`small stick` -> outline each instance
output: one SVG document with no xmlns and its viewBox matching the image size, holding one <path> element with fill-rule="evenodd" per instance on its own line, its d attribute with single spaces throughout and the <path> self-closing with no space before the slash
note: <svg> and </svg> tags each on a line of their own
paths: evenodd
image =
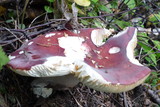
<svg viewBox="0 0 160 107">
<path fill-rule="evenodd" d="M 123 92 L 124 98 L 124 103 L 125 107 L 129 107 L 128 106 L 126 95 L 126 92 Z"/>
<path fill-rule="evenodd" d="M 69 92 L 72 96 L 76 102 L 79 107 L 83 107 L 77 100 L 74 96 L 70 89 L 68 89 Z"/>
<path fill-rule="evenodd" d="M 154 101 L 158 104 L 160 104 L 160 99 L 157 93 L 156 94 L 153 90 L 149 89 L 148 88 L 147 92 L 150 96 L 150 97 L 154 99 Z"/>
</svg>

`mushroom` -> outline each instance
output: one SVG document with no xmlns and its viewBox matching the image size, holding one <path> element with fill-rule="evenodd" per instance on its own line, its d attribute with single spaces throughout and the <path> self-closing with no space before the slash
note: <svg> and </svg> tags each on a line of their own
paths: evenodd
<svg viewBox="0 0 160 107">
<path fill-rule="evenodd" d="M 75 66 L 73 63 L 76 60 L 82 60 L 85 55 L 83 52 L 83 48 L 82 50 L 80 49 L 81 45 L 81 43 L 85 40 L 79 36 L 81 31 L 84 33 L 84 32 L 89 31 L 87 35 L 93 31 L 96 32 L 100 32 L 104 36 L 98 40 L 102 40 L 111 34 L 110 30 L 102 29 L 89 29 L 87 30 L 83 30 L 77 31 L 77 30 L 72 32 L 64 30 L 60 31 L 55 31 L 44 35 L 40 35 L 34 39 L 27 41 L 16 51 L 9 55 L 10 61 L 8 65 L 12 70 L 21 75 L 26 76 L 36 77 L 40 77 L 42 78 L 35 79 L 31 84 L 33 88 L 33 94 L 34 92 L 37 96 L 37 97 L 41 96 L 45 98 L 49 96 L 52 92 L 51 88 L 45 88 L 48 86 L 52 86 L 52 88 L 56 89 L 60 90 L 62 89 L 66 89 L 69 87 L 73 87 L 79 83 L 79 80 L 70 72 L 74 70 Z M 67 52 L 70 48 L 76 48 L 71 51 Z M 64 42 L 63 42 L 66 38 L 67 40 L 68 41 Z M 65 50 L 64 52 L 64 48 L 66 48 Z M 76 51 L 78 52 L 73 52 Z"/>
<path fill-rule="evenodd" d="M 13 52 L 10 56 L 10 61 L 8 65 L 12 70 L 21 75 L 36 77 L 46 77 L 55 78 L 55 77 L 71 75 L 69 78 L 73 78 L 78 82 L 74 83 L 76 84 L 80 81 L 87 86 L 100 91 L 117 93 L 127 91 L 132 89 L 144 82 L 144 80 L 148 77 L 150 73 L 150 68 L 146 67 L 139 63 L 139 61 L 134 58 L 134 49 L 137 43 L 137 29 L 133 27 L 128 27 L 127 29 L 110 38 L 104 43 L 104 39 L 112 34 L 113 30 L 99 29 L 87 28 L 89 29 L 81 29 L 75 33 L 70 31 L 64 30 L 51 32 L 44 35 L 41 35 L 23 44 L 17 51 Z M 71 80 L 69 83 L 73 81 L 70 79 Z"/>
</svg>

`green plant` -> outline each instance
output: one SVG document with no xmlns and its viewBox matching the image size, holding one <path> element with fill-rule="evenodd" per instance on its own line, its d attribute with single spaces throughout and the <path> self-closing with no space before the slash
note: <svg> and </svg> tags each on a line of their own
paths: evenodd
<svg viewBox="0 0 160 107">
<path fill-rule="evenodd" d="M 124 2 L 130 9 L 134 9 L 132 8 L 136 7 L 136 2 L 135 1 L 137 0 L 124 0 Z"/>
<path fill-rule="evenodd" d="M 156 86 L 160 80 L 159 75 L 160 77 L 160 74 L 158 72 L 154 71 L 155 72 L 152 72 L 150 76 L 146 79 L 146 82 L 150 84 L 152 86 Z"/>
<path fill-rule="evenodd" d="M 0 71 L 4 65 L 7 64 L 7 63 L 9 60 L 5 53 L 4 52 L 1 46 L 0 49 Z"/>
<path fill-rule="evenodd" d="M 141 58 L 143 58 L 148 62 L 146 63 L 150 65 L 148 66 L 153 66 L 153 67 L 157 66 L 157 62 L 159 61 L 160 57 L 160 51 L 159 53 L 160 47 L 160 42 L 156 40 L 154 40 L 148 37 L 146 33 L 138 33 L 138 35 L 142 35 L 138 37 L 139 41 L 138 44 L 141 46 L 142 50 L 143 57 Z"/>
<path fill-rule="evenodd" d="M 44 8 L 47 13 L 52 13 L 54 10 L 52 6 L 52 3 L 56 0 L 47 0 L 49 3 L 49 5 L 45 5 Z"/>
<path fill-rule="evenodd" d="M 145 62 L 148 66 L 152 67 L 155 67 L 155 69 L 160 61 L 160 41 L 154 40 L 149 37 L 148 37 L 146 33 L 138 33 L 139 37 L 138 36 L 139 41 L 138 43 L 141 47 L 142 51 L 141 52 L 141 59 L 142 59 L 146 60 L 142 62 Z M 150 76 L 147 78 L 146 82 L 150 84 L 152 86 L 156 86 L 160 80 L 160 73 L 157 71 L 153 71 L 155 72 L 152 72 Z"/>
</svg>

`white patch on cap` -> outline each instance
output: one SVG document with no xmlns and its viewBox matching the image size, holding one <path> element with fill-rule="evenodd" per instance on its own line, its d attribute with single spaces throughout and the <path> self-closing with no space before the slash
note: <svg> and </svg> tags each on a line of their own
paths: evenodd
<svg viewBox="0 0 160 107">
<path fill-rule="evenodd" d="M 25 51 L 20 51 L 19 54 L 23 54 L 24 52 Z"/>
<path fill-rule="evenodd" d="M 117 83 L 117 85 L 120 85 L 120 83 Z"/>
<path fill-rule="evenodd" d="M 97 61 L 91 60 L 94 65 L 96 62 Z"/>
<path fill-rule="evenodd" d="M 76 34 L 79 34 L 81 32 L 78 30 L 74 30 L 72 31 Z"/>
<path fill-rule="evenodd" d="M 51 39 L 47 39 L 47 41 L 51 41 Z"/>
<path fill-rule="evenodd" d="M 105 59 L 109 59 L 110 58 L 106 56 Z"/>
<path fill-rule="evenodd" d="M 113 31 L 112 30 L 104 29 L 96 29 L 92 31 L 91 34 L 91 39 L 95 46 L 96 45 L 98 47 L 103 45 L 105 42 L 104 40 L 109 37 L 112 33 Z"/>
<path fill-rule="evenodd" d="M 119 52 L 120 52 L 120 48 L 118 47 L 113 47 L 109 49 L 109 53 L 111 54 L 115 54 Z"/>
<path fill-rule="evenodd" d="M 139 62 L 136 58 L 135 60 L 134 53 L 134 48 L 136 47 L 137 43 L 137 30 L 136 28 L 134 34 L 132 38 L 129 42 L 126 49 L 127 54 L 126 52 L 127 56 L 127 57 L 131 63 L 141 66 L 144 66 L 140 63 Z"/>
<path fill-rule="evenodd" d="M 57 34 L 55 33 L 50 33 L 45 35 L 46 38 L 51 37 Z"/>
<path fill-rule="evenodd" d="M 28 42 L 30 40 L 26 39 L 25 42 Z"/>
<path fill-rule="evenodd" d="M 64 53 L 66 57 L 68 57 L 75 60 L 84 60 L 85 57 L 86 59 L 86 55 L 88 52 L 88 50 L 86 46 L 82 45 L 82 43 L 84 40 L 84 39 L 80 37 L 68 36 L 66 37 L 62 37 L 58 38 L 59 45 L 60 47 L 65 49 Z"/>
<path fill-rule="evenodd" d="M 33 40 L 32 42 L 29 42 L 28 45 L 32 45 L 33 44 Z"/>
<path fill-rule="evenodd" d="M 16 56 L 12 56 L 10 55 L 7 57 L 11 60 L 16 58 Z"/>
</svg>

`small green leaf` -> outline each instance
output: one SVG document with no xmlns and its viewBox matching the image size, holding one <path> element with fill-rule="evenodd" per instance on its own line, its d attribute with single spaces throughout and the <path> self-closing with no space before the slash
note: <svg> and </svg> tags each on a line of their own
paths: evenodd
<svg viewBox="0 0 160 107">
<path fill-rule="evenodd" d="M 101 20 L 97 19 L 98 20 L 94 20 L 94 26 L 97 28 L 104 28 L 105 26 L 105 25 Z"/>
<path fill-rule="evenodd" d="M 7 15 L 11 18 L 16 17 L 16 15 L 15 11 L 11 10 L 8 10 L 8 14 Z"/>
<path fill-rule="evenodd" d="M 156 21 L 160 20 L 160 13 L 158 14 L 151 14 L 149 17 L 149 21 L 155 22 Z"/>
<path fill-rule="evenodd" d="M 89 25 L 89 22 L 86 20 L 81 20 L 81 23 L 85 25 Z"/>
<path fill-rule="evenodd" d="M 45 11 L 48 13 L 52 13 L 54 9 L 52 7 L 48 6 L 44 6 Z"/>
<path fill-rule="evenodd" d="M 152 49 L 150 47 L 141 42 L 138 42 L 138 43 L 144 50 L 146 52 L 150 51 Z"/>
<path fill-rule="evenodd" d="M 154 40 L 152 40 L 152 41 L 156 47 L 160 50 L 160 41 Z"/>
<path fill-rule="evenodd" d="M 138 32 L 137 35 L 138 35 L 138 39 L 143 41 L 148 44 L 149 38 L 147 34 L 143 32 Z"/>
<path fill-rule="evenodd" d="M 135 0 L 124 0 L 124 3 L 131 9 L 133 9 L 136 5 Z"/>
<path fill-rule="evenodd" d="M 111 6 L 113 9 L 117 9 L 118 7 L 118 1 L 116 0 L 114 0 L 110 2 Z"/>
<path fill-rule="evenodd" d="M 97 0 L 91 0 L 92 2 L 97 3 L 99 1 Z"/>
<path fill-rule="evenodd" d="M 11 23 L 15 20 L 12 19 L 8 19 L 7 21 L 6 19 L 6 23 Z"/>
<path fill-rule="evenodd" d="M 151 54 L 149 56 L 155 65 L 157 65 L 157 63 L 156 54 L 149 53 L 147 54 Z"/>
<path fill-rule="evenodd" d="M 130 22 L 129 22 L 117 20 L 115 20 L 115 22 L 119 27 L 123 29 L 124 28 L 132 25 L 131 24 Z"/>
<path fill-rule="evenodd" d="M 21 29 L 25 29 L 26 28 L 25 24 L 20 24 L 17 26 Z"/>
<path fill-rule="evenodd" d="M 142 43 L 142 42 L 138 42 L 139 45 L 143 48 L 144 52 L 146 52 L 148 54 L 149 57 L 148 59 L 147 57 L 145 58 L 146 60 L 151 63 L 151 61 L 156 65 L 157 65 L 157 59 L 156 59 L 156 54 L 151 54 L 155 52 L 152 50 L 152 48 L 149 47 L 150 47 Z M 149 59 L 149 58 L 151 58 Z M 150 61 L 150 60 L 152 60 Z"/>
<path fill-rule="evenodd" d="M 153 86 L 155 86 L 158 82 L 160 80 L 159 75 L 159 73 L 155 71 L 153 71 L 152 73 L 151 71 L 151 75 L 146 79 L 146 82 L 152 85 Z"/>
<path fill-rule="evenodd" d="M 53 2 L 56 0 L 47 0 L 47 1 L 52 3 Z"/>
<path fill-rule="evenodd" d="M 151 72 L 151 74 L 157 77 L 158 75 L 158 73 L 156 72 Z"/>
<path fill-rule="evenodd" d="M 111 11 L 107 6 L 101 5 L 100 4 L 99 8 L 102 12 L 103 11 L 110 13 Z"/>
<path fill-rule="evenodd" d="M 94 16 L 98 16 L 97 12 L 93 11 L 92 12 L 88 12 L 88 14 L 90 17 Z"/>
<path fill-rule="evenodd" d="M 0 68 L 1 70 L 3 66 L 6 65 L 9 60 L 8 58 L 1 47 L 0 48 Z"/>
</svg>

